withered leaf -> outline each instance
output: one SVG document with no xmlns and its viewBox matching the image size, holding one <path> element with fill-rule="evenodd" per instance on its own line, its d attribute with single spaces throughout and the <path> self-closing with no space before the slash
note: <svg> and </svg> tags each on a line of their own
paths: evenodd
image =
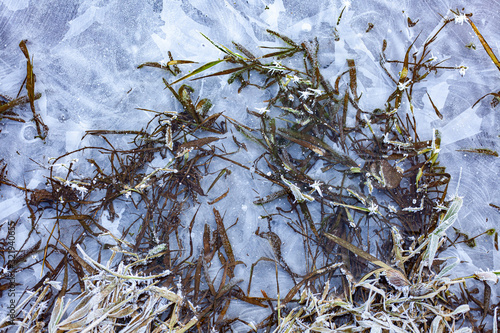
<svg viewBox="0 0 500 333">
<path fill-rule="evenodd" d="M 378 161 L 370 163 L 369 169 L 371 173 L 377 175 L 384 180 L 385 180 L 385 184 L 380 184 L 377 182 L 374 183 L 374 186 L 380 188 L 393 189 L 398 187 L 403 177 L 403 175 L 397 171 L 397 169 L 390 164 L 387 160 L 382 160 Z"/>
</svg>

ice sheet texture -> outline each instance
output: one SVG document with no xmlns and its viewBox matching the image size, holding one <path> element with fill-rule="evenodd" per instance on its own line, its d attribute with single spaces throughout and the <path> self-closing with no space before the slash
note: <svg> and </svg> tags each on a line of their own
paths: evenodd
<svg viewBox="0 0 500 333">
<path fill-rule="evenodd" d="M 141 62 L 167 60 L 169 50 L 176 59 L 188 59 L 203 63 L 223 56 L 199 32 L 224 45 L 237 41 L 260 56 L 257 46 L 275 43 L 265 31 L 269 27 L 297 40 L 306 40 L 317 36 L 321 46 L 321 68 L 331 81 L 347 67 L 346 58 L 355 58 L 358 68 L 358 90 L 364 93 L 359 106 L 367 110 L 382 107 L 395 85 L 379 66 L 383 38 L 387 40 L 387 56 L 391 59 L 402 59 L 408 46 L 419 36 L 414 48 L 414 52 L 433 34 L 451 8 L 475 14 L 472 18 L 496 54 L 500 54 L 497 43 L 500 29 L 499 4 L 495 1 L 352 1 L 314 1 L 284 0 L 266 1 L 140 0 L 79 1 L 53 0 L 25 1 L 3 0 L 0 4 L 0 92 L 14 98 L 25 75 L 25 60 L 18 47 L 20 40 L 27 39 L 37 75 L 37 90 L 44 96 L 35 104 L 50 130 L 46 144 L 35 139 L 29 108 L 22 111 L 26 124 L 4 122 L 0 136 L 2 141 L 1 156 L 10 165 L 9 176 L 13 181 L 43 188 L 46 174 L 39 166 L 47 166 L 48 159 L 83 146 L 81 139 L 87 129 L 139 129 L 150 116 L 136 107 L 165 111 L 178 107 L 162 88 L 161 76 L 150 70 L 136 70 Z M 421 128 L 420 133 L 430 139 L 433 128 L 439 129 L 443 138 L 441 162 L 454 178 L 448 192 L 465 196 L 465 204 L 456 227 L 472 236 L 486 228 L 498 228 L 499 214 L 489 203 L 500 205 L 498 181 L 500 166 L 497 158 L 455 151 L 460 148 L 489 148 L 498 151 L 500 129 L 498 113 L 487 98 L 472 108 L 477 99 L 490 92 L 498 91 L 499 74 L 467 24 L 453 24 L 448 26 L 435 43 L 433 57 L 451 67 L 463 65 L 468 68 L 463 76 L 456 70 L 443 71 L 437 75 L 431 75 L 414 90 L 414 111 Z M 266 254 L 265 244 L 251 236 L 258 226 L 264 225 L 257 217 L 265 212 L 251 204 L 257 194 L 263 196 L 271 192 L 261 179 L 246 171 L 232 168 L 233 174 L 221 183 L 221 188 L 231 188 L 231 199 L 218 208 L 226 213 L 225 221 L 242 220 L 229 233 L 236 248 L 235 255 L 249 263 Z M 243 122 L 247 120 L 246 108 L 262 107 L 267 97 L 260 91 L 238 95 L 233 87 L 228 87 L 225 79 L 215 78 L 195 85 L 201 96 L 211 98 L 215 105 L 213 112 L 225 111 L 227 115 Z M 458 275 L 470 275 L 473 270 L 500 269 L 500 258 L 491 238 L 483 236 L 473 250 L 462 244 L 457 245 L 454 254 L 467 261 L 467 265 L 454 271 Z M 0 215 L 4 220 L 18 213 L 24 223 L 29 223 L 18 192 L 2 191 Z M 280 237 L 291 239 L 282 251 L 290 266 L 300 272 L 302 256 L 297 253 L 292 234 L 281 221 Z M 255 291 L 274 288 L 274 267 L 270 265 L 260 272 L 260 280 L 254 284 Z M 240 162 L 250 164 L 259 154 L 251 151 L 247 156 L 236 156 Z M 199 211 L 204 220 L 213 222 L 210 208 L 206 206 Z M 430 95 L 444 117 L 441 121 L 435 114 L 426 93 Z M 83 159 L 76 166 L 83 174 L 90 168 Z M 121 229 L 130 221 L 122 217 L 114 228 Z M 196 229 L 193 236 L 199 247 L 201 231 Z M 241 268 L 236 271 L 243 279 L 248 275 L 248 270 Z M 211 200 L 222 194 L 213 192 L 206 199 Z M 418 24 L 408 28 L 408 18 Z M 345 7 L 339 26 L 336 20 Z M 461 169 L 462 175 L 460 188 L 457 181 Z M 375 27 L 366 33 L 369 22 Z M 208 186 L 213 179 L 207 179 L 204 185 Z M 466 47 L 471 42 L 477 49 Z M 43 239 L 46 235 L 31 235 Z"/>
</svg>

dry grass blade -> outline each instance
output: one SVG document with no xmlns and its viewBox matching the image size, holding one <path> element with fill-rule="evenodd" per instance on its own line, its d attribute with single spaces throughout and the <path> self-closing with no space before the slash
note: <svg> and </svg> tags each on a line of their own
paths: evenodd
<svg viewBox="0 0 500 333">
<path fill-rule="evenodd" d="M 430 96 L 427 91 L 427 95 L 436 114 L 442 121 L 443 117 L 443 116 L 438 109 L 432 100 Z"/>
<path fill-rule="evenodd" d="M 241 67 L 238 67 L 220 71 L 215 73 L 199 77 L 198 77 L 192 80 L 194 81 L 210 77 L 220 76 L 230 74 L 236 72 L 242 72 L 251 68 L 253 66 L 245 66 Z"/>
<path fill-rule="evenodd" d="M 220 196 L 213 200 L 214 201 L 209 201 L 208 204 L 211 205 L 212 205 L 218 202 L 226 197 L 230 190 L 228 187 L 228 190 Z"/>
<path fill-rule="evenodd" d="M 457 151 L 473 153 L 482 154 L 497 157 L 499 157 L 499 153 L 490 149 L 484 148 L 473 148 L 467 149 L 463 148 L 465 149 L 457 149 Z"/>
<path fill-rule="evenodd" d="M 184 143 L 180 145 L 178 151 L 182 151 L 184 149 L 199 149 L 204 145 L 209 144 L 218 140 L 220 139 L 216 137 L 207 137 L 200 139 L 194 140 Z"/>
<path fill-rule="evenodd" d="M 7 111 L 19 105 L 21 105 L 30 102 L 30 100 L 28 96 L 24 96 L 15 99 L 6 103 L 2 105 L 0 105 L 0 114 L 4 114 Z M 34 96 L 34 100 L 36 100 L 40 98 L 42 94 L 38 93 L 37 92 Z"/>
<path fill-rule="evenodd" d="M 286 133 L 284 129 L 279 129 L 279 131 L 283 133 L 280 134 L 287 139 L 296 143 L 304 147 L 309 149 L 317 154 L 323 157 L 326 153 L 325 149 L 323 149 L 301 138 L 297 138 L 299 135 L 298 133 L 294 133 L 290 131 L 286 131 Z M 301 136 L 299 137 L 304 137 L 304 135 L 300 135 Z"/>
<path fill-rule="evenodd" d="M 359 166 L 353 159 L 346 155 L 343 155 L 334 150 L 333 148 L 314 136 L 306 133 L 298 132 L 288 129 L 280 128 L 278 130 L 282 136 L 313 151 L 326 159 L 334 161 L 348 167 L 357 167 Z"/>
<path fill-rule="evenodd" d="M 491 93 L 486 94 L 484 95 L 475 102 L 472 106 L 473 109 L 480 101 L 486 97 L 491 95 L 495 98 L 491 104 L 494 106 L 498 104 L 498 100 L 500 99 L 500 93 L 491 92 Z"/>
<path fill-rule="evenodd" d="M 320 275 L 325 274 L 329 272 L 331 272 L 340 267 L 344 264 L 342 263 L 337 263 L 328 267 L 315 270 L 307 275 L 289 291 L 283 300 L 282 304 L 286 304 L 292 301 L 293 297 L 299 292 L 303 285 L 309 281 L 310 280 Z"/>
<path fill-rule="evenodd" d="M 357 82 L 356 67 L 354 59 L 347 59 L 348 67 L 349 65 L 350 86 L 351 93 L 353 94 L 355 101 L 356 101 L 360 100 L 357 94 Z"/>
<path fill-rule="evenodd" d="M 327 233 L 323 233 L 326 237 L 360 257 L 382 268 L 389 270 L 394 270 L 393 268 L 377 258 L 366 252 L 360 249 L 351 243 L 337 236 Z"/>
<path fill-rule="evenodd" d="M 33 67 L 26 44 L 26 39 L 20 42 L 19 46 L 26 58 L 27 62 L 26 88 L 29 101 L 38 135 L 43 141 L 47 134 L 48 128 L 43 122 L 40 116 L 36 112 L 34 103 L 36 99 L 35 88 L 35 75 L 33 72 Z"/>
<path fill-rule="evenodd" d="M 60 241 L 58 240 L 59 243 L 71 256 L 74 259 L 91 274 L 96 274 L 97 272 L 97 270 L 86 262 L 86 261 L 79 256 L 76 251 L 68 247 Z"/>
<path fill-rule="evenodd" d="M 299 47 L 297 46 L 299 45 L 292 40 L 286 36 L 283 35 L 270 29 L 265 30 L 270 34 L 275 36 L 279 38 L 285 42 L 286 43 L 295 48 Z"/>
<path fill-rule="evenodd" d="M 29 54 L 26 44 L 27 40 L 24 40 L 20 42 L 19 46 L 21 49 L 27 60 L 27 68 L 26 85 L 26 89 L 27 89 L 30 106 L 34 115 L 36 114 L 34 105 L 35 95 L 34 91 L 35 87 L 35 77 L 33 71 L 33 67 Z"/>
<path fill-rule="evenodd" d="M 223 175 L 226 175 L 231 174 L 231 170 L 230 172 L 229 169 L 225 168 L 219 172 L 217 176 L 212 183 L 206 192 L 208 194 L 213 187 L 220 179 Z"/>
<path fill-rule="evenodd" d="M 196 63 L 196 62 L 188 60 L 171 60 L 165 63 L 153 62 L 146 62 L 136 67 L 139 69 L 145 67 L 164 68 L 167 66 L 173 66 L 181 64 L 187 64 Z"/>
</svg>

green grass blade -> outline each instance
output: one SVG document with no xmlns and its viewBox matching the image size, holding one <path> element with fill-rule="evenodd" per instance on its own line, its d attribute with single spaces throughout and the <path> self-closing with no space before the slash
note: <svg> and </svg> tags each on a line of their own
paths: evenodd
<svg viewBox="0 0 500 333">
<path fill-rule="evenodd" d="M 223 60 L 218 60 L 207 63 L 206 64 L 199 67 L 190 73 L 186 75 L 171 83 L 170 85 L 173 85 L 181 81 L 200 73 L 220 63 L 225 61 L 227 59 L 221 59 Z"/>
</svg>

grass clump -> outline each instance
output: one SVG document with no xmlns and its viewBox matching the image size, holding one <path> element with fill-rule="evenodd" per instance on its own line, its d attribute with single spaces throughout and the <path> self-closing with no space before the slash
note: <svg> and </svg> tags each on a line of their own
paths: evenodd
<svg viewBox="0 0 500 333">
<path fill-rule="evenodd" d="M 230 331 L 237 322 L 251 331 L 300 332 L 309 331 L 374 332 L 469 332 L 482 328 L 489 314 L 496 320 L 496 309 L 488 302 L 475 302 L 484 313 L 481 322 L 473 318 L 465 279 L 473 278 L 485 282 L 485 300 L 489 282 L 498 281 L 499 272 L 483 272 L 453 280 L 447 276 L 456 265 L 438 257 L 448 245 L 445 233 L 456 222 L 463 198 L 448 194 L 450 176 L 439 162 L 441 134 L 434 129 L 431 138 L 420 137 L 412 103 L 414 87 L 434 72 L 453 68 L 431 61 L 430 50 L 439 33 L 454 19 L 445 19 L 435 35 L 424 42 L 419 52 L 411 53 L 415 40 L 406 50 L 404 60 L 388 60 L 384 54 L 388 43 L 383 41 L 380 63 L 395 86 L 383 107 L 364 111 L 359 104 L 362 94 L 358 91 L 356 61 L 346 58 L 346 70 L 330 81 L 322 75 L 318 58 L 319 44 L 316 39 L 300 43 L 272 30 L 267 31 L 282 43 L 260 57 L 236 42 L 231 49 L 207 39 L 224 54 L 224 58 L 204 64 L 182 77 L 180 67 L 193 61 L 171 59 L 165 63 L 148 62 L 138 66 L 163 69 L 174 81 L 162 80 L 179 105 L 179 111 L 162 112 L 142 109 L 154 115 L 144 129 L 127 131 L 93 130 L 86 133 L 99 139 L 102 145 L 85 147 L 52 159 L 47 189 L 27 191 L 34 231 L 43 214 L 55 221 L 44 247 L 44 262 L 49 268 L 28 299 L 15 308 L 21 332 L 46 327 L 49 332 Z M 258 227 L 254 235 L 268 240 L 272 251 L 271 258 L 263 257 L 252 264 L 248 280 L 237 278 L 234 268 L 245 263 L 236 255 L 217 203 L 226 197 L 228 190 L 211 202 L 216 231 L 203 224 L 201 249 L 195 249 L 192 238 L 198 211 L 188 221 L 183 213 L 189 207 L 202 205 L 199 199 L 212 189 L 220 178 L 230 175 L 228 167 L 221 170 L 206 192 L 200 182 L 214 160 L 221 160 L 255 173 L 274 187 L 272 193 L 253 202 L 266 210 L 267 225 Z M 255 129 L 221 113 L 211 113 L 211 100 L 194 97 L 196 91 L 182 81 L 207 79 L 219 76 L 228 77 L 228 84 L 239 84 L 238 93 L 246 89 L 264 89 L 271 94 L 264 108 L 246 110 L 260 124 Z M 274 262 L 277 276 L 282 271 L 295 283 L 291 289 L 270 295 L 263 290 L 259 296 L 250 293 L 254 268 L 262 261 Z M 287 221 L 287 226 L 303 240 L 305 268 L 301 275 L 293 271 L 281 254 L 282 239 L 274 221 L 280 218 Z M 104 213 L 116 220 L 116 207 L 133 207 L 138 217 L 120 236 L 114 234 L 99 222 Z M 257 323 L 226 315 L 233 300 L 269 310 L 269 316 Z M 99 158 L 87 158 L 94 171 L 89 177 L 78 175 L 70 158 L 92 152 Z M 231 153 L 217 143 L 232 125 L 247 141 L 233 140 L 239 150 Z M 105 264 L 87 254 L 84 245 L 90 238 L 112 254 Z M 247 143 L 262 152 L 250 166 L 238 162 L 230 156 L 248 148 Z M 78 221 L 78 235 L 68 244 L 63 243 L 64 220 Z M 129 137 L 133 148 L 118 149 L 109 138 L 116 135 Z M 209 275 L 212 266 L 220 265 L 222 278 Z M 151 169 L 148 164 L 159 157 L 165 165 Z M 206 75 L 208 70 L 225 63 L 230 67 Z M 72 302 L 64 302 L 78 287 L 81 293 Z M 63 254 L 57 265 L 48 263 L 55 254 Z M 68 286 L 70 274 L 74 273 L 78 286 Z M 63 283 L 53 282 L 64 271 Z M 438 117 L 443 117 L 427 94 Z M 498 237 L 494 229 L 487 234 Z"/>
</svg>

